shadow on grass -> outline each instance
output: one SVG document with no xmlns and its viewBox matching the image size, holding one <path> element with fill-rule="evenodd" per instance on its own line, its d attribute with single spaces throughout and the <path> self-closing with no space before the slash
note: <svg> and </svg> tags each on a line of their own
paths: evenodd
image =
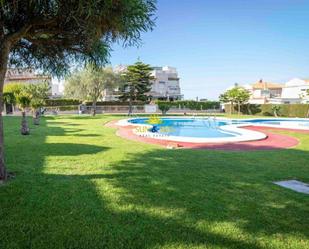
<svg viewBox="0 0 309 249">
<path fill-rule="evenodd" d="M 306 177 L 306 170 L 303 166 L 309 159 L 307 151 L 294 150 L 244 153 L 215 151 L 169 150 L 156 150 L 127 154 L 124 160 L 116 161 L 101 173 L 75 174 L 73 168 L 65 173 L 44 173 L 43 166 L 47 156 L 91 156 L 108 151 L 110 147 L 71 143 L 49 143 L 45 136 L 69 136 L 72 132 L 59 127 L 47 127 L 45 119 L 40 128 L 45 130 L 34 134 L 32 138 L 10 142 L 8 148 L 9 161 L 16 163 L 15 167 L 19 170 L 19 177 L 0 190 L 1 207 L 0 214 L 4 218 L 0 225 L 0 248 L 26 247 L 39 248 L 157 248 L 162 246 L 180 248 L 198 247 L 213 248 L 250 248 L 257 249 L 269 247 L 258 242 L 262 238 L 274 235 L 308 237 L 307 222 L 308 202 L 303 195 L 292 192 L 273 185 L 271 181 L 292 177 L 297 178 Z M 26 155 L 19 153 L 14 157 L 14 151 L 27 151 Z M 83 161 L 83 166 L 87 167 L 87 162 Z M 60 162 L 67 167 L 65 160 Z M 97 170 L 102 168 L 98 163 Z"/>
</svg>

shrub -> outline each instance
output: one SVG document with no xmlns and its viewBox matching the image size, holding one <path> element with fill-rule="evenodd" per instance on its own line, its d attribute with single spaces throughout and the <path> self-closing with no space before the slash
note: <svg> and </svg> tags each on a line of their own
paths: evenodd
<svg viewBox="0 0 309 249">
<path fill-rule="evenodd" d="M 163 115 L 165 115 L 167 113 L 171 106 L 170 105 L 168 102 L 163 102 L 159 101 L 157 102 L 159 110 L 161 110 Z"/>
</svg>

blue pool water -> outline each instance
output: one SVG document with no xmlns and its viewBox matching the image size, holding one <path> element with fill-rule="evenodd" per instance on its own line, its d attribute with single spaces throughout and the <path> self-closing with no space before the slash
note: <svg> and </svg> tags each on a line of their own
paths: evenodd
<svg viewBox="0 0 309 249">
<path fill-rule="evenodd" d="M 193 119 L 191 118 L 181 119 L 161 118 L 162 123 L 156 126 L 159 128 L 158 134 L 173 136 L 190 137 L 205 137 L 209 138 L 220 137 L 233 137 L 238 135 L 238 133 L 222 131 L 220 127 L 229 123 L 221 120 L 203 119 Z M 148 118 L 140 118 L 136 119 L 130 120 L 131 123 L 138 124 L 147 124 Z"/>
<path fill-rule="evenodd" d="M 261 119 L 239 120 L 221 120 L 210 118 L 161 118 L 161 124 L 156 125 L 156 129 L 158 134 L 173 136 L 205 138 L 235 137 L 240 134 L 233 132 L 229 132 L 221 130 L 222 126 L 234 124 L 245 124 L 249 123 L 260 124 L 269 124 L 279 126 L 283 123 L 290 122 L 296 122 L 295 126 L 300 126 L 309 127 L 309 119 Z M 148 125 L 148 118 L 135 118 L 128 121 L 134 124 L 143 124 Z"/>
</svg>

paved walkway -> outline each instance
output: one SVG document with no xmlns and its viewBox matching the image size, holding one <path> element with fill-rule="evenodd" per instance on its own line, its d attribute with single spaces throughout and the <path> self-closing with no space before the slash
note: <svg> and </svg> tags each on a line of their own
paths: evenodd
<svg viewBox="0 0 309 249">
<path fill-rule="evenodd" d="M 133 126 L 116 126 L 117 121 L 112 121 L 107 124 L 107 126 L 117 128 L 117 135 L 124 138 L 132 140 L 146 143 L 155 144 L 165 147 L 181 148 L 200 149 L 228 150 L 236 151 L 261 150 L 267 150 L 282 149 L 294 147 L 300 142 L 295 137 L 274 133 L 270 130 L 284 130 L 293 131 L 306 134 L 309 134 L 309 131 L 294 130 L 288 129 L 272 128 L 253 126 L 244 127 L 247 129 L 262 132 L 267 135 L 267 138 L 262 140 L 256 141 L 243 142 L 229 143 L 199 143 L 179 142 L 164 140 L 156 139 L 147 137 L 139 136 L 133 133 L 133 129 L 137 127 Z"/>
</svg>

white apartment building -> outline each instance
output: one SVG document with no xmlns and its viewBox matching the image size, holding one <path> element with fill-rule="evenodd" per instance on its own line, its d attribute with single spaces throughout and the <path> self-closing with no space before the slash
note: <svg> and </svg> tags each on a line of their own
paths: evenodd
<svg viewBox="0 0 309 249">
<path fill-rule="evenodd" d="M 151 73 L 154 79 L 152 81 L 152 86 L 151 90 L 149 94 L 153 99 L 168 100 L 180 100 L 184 97 L 181 93 L 180 84 L 180 80 L 176 68 L 168 66 L 163 67 L 154 67 Z M 103 101 L 117 101 L 121 93 L 120 93 L 118 89 L 111 90 L 105 90 L 103 97 Z M 123 73 L 126 71 L 127 67 L 123 65 L 119 65 L 114 68 L 115 72 L 119 73 Z"/>
<path fill-rule="evenodd" d="M 151 91 L 150 94 L 153 98 L 154 99 L 171 100 L 180 100 L 184 97 L 181 93 L 180 84 L 180 80 L 176 68 L 168 66 L 164 66 L 166 67 L 154 67 L 154 70 L 152 71 L 152 75 L 154 78 Z"/>
</svg>

